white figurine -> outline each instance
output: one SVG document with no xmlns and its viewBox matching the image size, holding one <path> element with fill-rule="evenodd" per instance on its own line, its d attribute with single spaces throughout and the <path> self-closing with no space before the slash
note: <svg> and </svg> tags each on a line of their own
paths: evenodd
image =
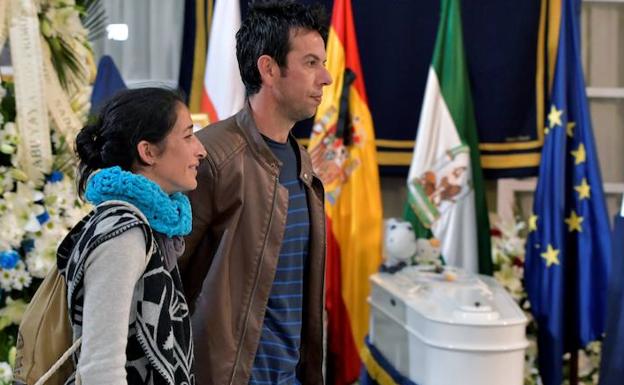
<svg viewBox="0 0 624 385">
<path fill-rule="evenodd" d="M 412 257 L 416 254 L 417 248 L 416 238 L 412 226 L 409 222 L 395 218 L 389 218 L 384 223 L 384 262 L 381 267 L 381 271 L 393 273 L 399 270 L 405 266 L 410 265 Z"/>
</svg>

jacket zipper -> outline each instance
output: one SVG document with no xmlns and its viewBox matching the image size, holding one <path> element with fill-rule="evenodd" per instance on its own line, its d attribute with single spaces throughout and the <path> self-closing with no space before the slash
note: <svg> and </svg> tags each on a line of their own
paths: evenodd
<svg viewBox="0 0 624 385">
<path fill-rule="evenodd" d="M 258 284 L 266 247 L 267 241 L 271 227 L 273 218 L 273 215 L 277 198 L 277 190 L 279 181 L 279 177 L 275 177 L 274 192 L 271 210 L 268 226 L 266 231 L 261 254 L 252 292 L 249 305 L 245 317 L 244 328 L 238 344 L 238 349 L 235 360 L 232 375 L 230 381 L 230 385 L 233 385 L 234 379 L 235 378 L 242 350 L 242 344 L 246 335 L 252 304 Z"/>
<path fill-rule="evenodd" d="M 327 225 L 326 218 L 324 214 L 324 189 L 323 191 L 322 199 L 320 199 L 320 204 L 323 215 L 320 219 L 317 219 L 321 224 L 320 228 L 322 229 L 320 236 L 323 241 L 322 244 L 323 255 L 320 274 L 322 275 L 322 286 L 320 306 L 321 324 L 321 376 L 323 383 L 325 383 L 326 369 L 325 365 L 327 352 L 326 351 L 327 336 L 325 332 L 325 316 L 326 286 L 325 273 L 327 242 Z M 311 183 L 310 188 L 311 192 L 314 193 L 314 188 Z"/>
</svg>

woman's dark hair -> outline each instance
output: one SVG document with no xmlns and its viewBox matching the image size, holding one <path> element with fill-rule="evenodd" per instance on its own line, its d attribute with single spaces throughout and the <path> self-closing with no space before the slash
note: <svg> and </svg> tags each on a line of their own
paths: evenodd
<svg viewBox="0 0 624 385">
<path fill-rule="evenodd" d="M 306 5 L 287 0 L 272 1 L 256 1 L 250 4 L 249 12 L 236 35 L 236 52 L 240 73 L 248 96 L 255 94 L 260 90 L 261 84 L 260 74 L 257 65 L 258 58 L 263 55 L 267 55 L 273 58 L 281 68 L 285 68 L 287 54 L 291 50 L 290 41 L 290 32 L 295 29 L 301 29 L 318 32 L 326 43 L 328 28 L 327 18 L 325 10 L 320 4 L 312 5 Z"/>
<path fill-rule="evenodd" d="M 79 158 L 78 173 L 78 193 L 83 196 L 89 176 L 96 170 L 109 167 L 118 166 L 127 171 L 132 171 L 132 167 L 136 165 L 145 165 L 138 154 L 137 147 L 138 143 L 143 140 L 156 144 L 162 143 L 165 138 L 174 126 L 177 119 L 177 107 L 184 104 L 182 96 L 174 91 L 161 88 L 140 88 L 121 91 L 104 104 L 92 122 L 83 127 L 76 137 L 76 152 Z"/>
</svg>

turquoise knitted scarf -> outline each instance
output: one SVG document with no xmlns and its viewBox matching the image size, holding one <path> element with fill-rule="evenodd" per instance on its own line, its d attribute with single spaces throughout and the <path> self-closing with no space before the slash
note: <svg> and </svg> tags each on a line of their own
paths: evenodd
<svg viewBox="0 0 624 385">
<path fill-rule="evenodd" d="M 110 200 L 119 200 L 134 204 L 145 216 L 153 229 L 170 237 L 187 235 L 191 232 L 192 219 L 190 203 L 187 197 L 183 193 L 166 194 L 159 185 L 144 176 L 123 170 L 119 166 L 102 169 L 94 174 L 88 181 L 85 193 L 85 198 L 94 205 Z"/>
</svg>

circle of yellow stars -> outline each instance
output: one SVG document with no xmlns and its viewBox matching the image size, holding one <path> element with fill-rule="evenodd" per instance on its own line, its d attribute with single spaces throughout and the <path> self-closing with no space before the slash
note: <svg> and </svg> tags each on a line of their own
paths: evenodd
<svg viewBox="0 0 624 385">
<path fill-rule="evenodd" d="M 563 109 L 559 109 L 553 104 L 548 115 L 548 126 L 544 128 L 545 135 L 549 134 L 551 130 L 563 126 L 562 117 L 564 113 Z M 573 208 L 568 217 L 563 220 L 567 224 L 569 232 L 576 232 L 581 233 L 583 230 L 583 225 L 584 217 L 579 215 Z M 540 254 L 545 261 L 547 267 L 560 264 L 559 257 L 560 250 L 553 247 L 553 244 L 548 244 L 546 250 Z M 574 186 L 574 190 L 578 193 L 578 200 L 590 199 L 591 195 L 591 187 L 588 183 L 587 178 L 582 178 L 580 184 Z M 584 164 L 587 160 L 587 154 L 584 144 L 581 142 L 576 149 L 569 152 L 574 159 L 574 166 Z M 538 230 L 538 225 L 539 215 L 532 213 L 528 220 L 528 230 L 531 232 Z M 576 125 L 575 121 L 566 123 L 566 135 L 571 138 L 574 137 L 574 132 Z"/>
</svg>

